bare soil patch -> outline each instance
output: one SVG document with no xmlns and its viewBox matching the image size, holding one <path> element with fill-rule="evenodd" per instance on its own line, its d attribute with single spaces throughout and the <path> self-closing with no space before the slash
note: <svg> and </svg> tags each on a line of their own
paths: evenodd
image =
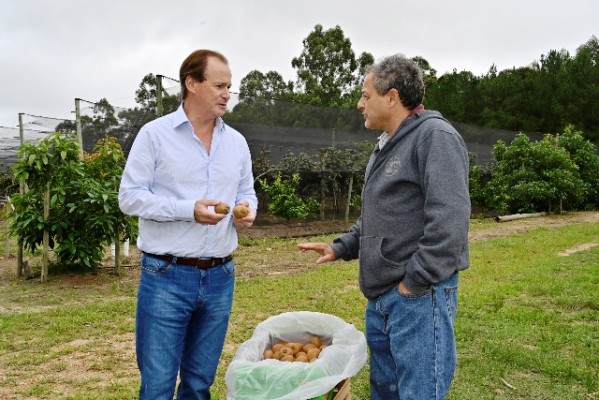
<svg viewBox="0 0 599 400">
<path fill-rule="evenodd" d="M 560 256 L 568 256 L 575 253 L 588 250 L 595 247 L 599 245 L 598 243 L 586 243 L 567 249 L 564 251 L 557 254 Z"/>
</svg>

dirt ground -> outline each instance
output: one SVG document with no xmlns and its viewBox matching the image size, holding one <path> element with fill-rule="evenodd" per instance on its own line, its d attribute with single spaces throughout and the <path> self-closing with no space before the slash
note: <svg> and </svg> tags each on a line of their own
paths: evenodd
<svg viewBox="0 0 599 400">
<path fill-rule="evenodd" d="M 275 237 L 286 238 L 305 238 L 347 231 L 353 223 L 340 220 L 288 222 L 261 217 L 252 228 L 240 231 L 240 241 L 251 239 L 256 240 Z M 480 228 L 472 229 L 469 235 L 470 241 L 473 242 L 522 233 L 540 226 L 550 228 L 581 223 L 599 223 L 599 212 L 575 212 L 577 213 L 551 214 L 539 217 L 517 219 L 505 222 L 492 222 Z M 276 275 L 295 272 L 307 268 L 306 264 L 311 264 L 311 259 L 298 255 L 297 258 L 291 257 L 284 262 L 278 263 L 278 267 L 274 267 L 271 263 L 267 268 L 261 268 L 259 262 L 254 258 L 244 266 L 242 276 L 246 278 L 264 275 Z M 5 256 L 0 259 L 0 278 L 14 276 L 16 268 L 16 259 L 14 253 L 7 258 Z M 139 259 L 139 254 L 134 248 L 124 263 L 124 267 L 137 267 Z M 586 246 L 598 245 L 599 238 L 589 238 L 589 242 Z M 105 263 L 106 267 L 110 268 L 113 263 L 109 258 Z M 39 260 L 30 260 L 31 266 Z"/>
<path fill-rule="evenodd" d="M 525 232 L 536 227 L 556 227 L 580 223 L 599 222 L 599 212 L 575 212 L 577 213 L 551 214 L 538 217 L 517 219 L 510 221 L 496 223 L 487 228 L 471 231 L 469 237 L 471 241 L 483 240 Z M 256 225 L 249 229 L 240 232 L 240 236 L 255 239 L 267 237 L 306 237 L 347 231 L 354 221 L 346 222 L 340 220 L 322 221 L 286 223 L 281 222 L 275 223 L 269 222 Z"/>
</svg>

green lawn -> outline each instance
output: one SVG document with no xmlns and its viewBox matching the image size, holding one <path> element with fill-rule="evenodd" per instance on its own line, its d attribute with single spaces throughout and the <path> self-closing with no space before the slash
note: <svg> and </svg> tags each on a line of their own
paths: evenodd
<svg viewBox="0 0 599 400">
<path fill-rule="evenodd" d="M 514 236 L 474 242 L 471 247 L 472 268 L 462 273 L 456 330 L 459 356 L 458 370 L 449 398 L 453 400 L 516 399 L 599 399 L 599 245 L 563 257 L 559 253 L 583 244 L 599 243 L 599 224 L 590 223 L 556 228 L 540 228 Z M 135 399 L 138 385 L 133 336 L 137 271 L 134 267 L 119 277 L 104 273 L 81 276 L 50 276 L 48 283 L 4 277 L 0 282 L 0 399 Z M 364 300 L 357 286 L 357 263 L 337 262 L 326 266 L 312 266 L 289 275 L 238 279 L 230 330 L 214 390 L 214 399 L 225 399 L 224 373 L 238 346 L 250 337 L 256 325 L 271 316 L 288 311 L 308 310 L 334 314 L 363 331 Z M 244 260 L 255 260 L 245 254 L 261 254 L 266 265 L 297 257 L 296 239 L 245 241 L 239 252 L 239 270 L 243 269 Z M 369 399 L 367 366 L 352 379 L 352 399 Z M 332 236 L 312 240 L 331 240 Z"/>
</svg>

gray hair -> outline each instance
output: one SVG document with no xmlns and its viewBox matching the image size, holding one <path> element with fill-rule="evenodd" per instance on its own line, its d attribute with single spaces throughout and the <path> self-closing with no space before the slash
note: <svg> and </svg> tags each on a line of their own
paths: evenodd
<svg viewBox="0 0 599 400">
<path fill-rule="evenodd" d="M 372 75 L 375 89 L 379 95 L 384 95 L 390 90 L 394 88 L 398 91 L 403 105 L 410 110 L 422 103 L 424 97 L 425 89 L 422 70 L 416 62 L 400 54 L 390 56 L 386 57 L 376 63 L 369 66 L 364 73 Z"/>
</svg>

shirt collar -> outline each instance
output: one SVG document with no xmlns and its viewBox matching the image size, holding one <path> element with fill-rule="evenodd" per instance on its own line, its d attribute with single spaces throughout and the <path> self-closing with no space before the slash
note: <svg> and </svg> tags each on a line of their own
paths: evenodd
<svg viewBox="0 0 599 400">
<path fill-rule="evenodd" d="M 181 103 L 181 104 L 175 112 L 174 111 L 173 118 L 173 127 L 176 128 L 187 122 L 188 123 L 190 122 L 189 121 L 184 111 L 183 107 L 183 103 Z"/>
<path fill-rule="evenodd" d="M 173 127 L 176 128 L 186 123 L 191 124 L 184 111 L 183 106 L 183 102 L 174 113 Z M 215 121 L 215 129 L 222 131 L 225 129 L 225 124 L 221 117 L 217 117 Z"/>
</svg>

